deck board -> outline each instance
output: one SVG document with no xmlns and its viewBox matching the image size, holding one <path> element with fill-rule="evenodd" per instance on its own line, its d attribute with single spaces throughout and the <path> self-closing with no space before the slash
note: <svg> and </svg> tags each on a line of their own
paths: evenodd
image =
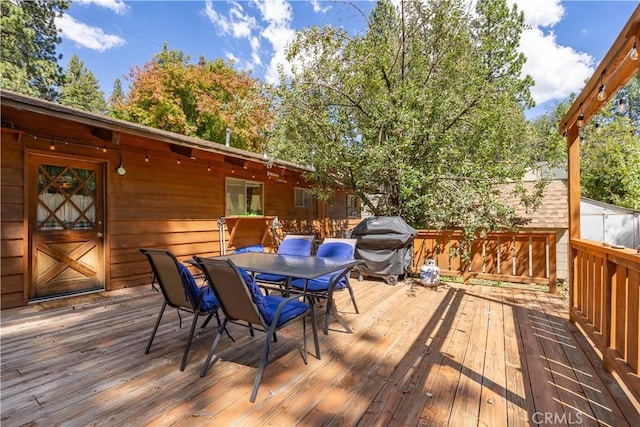
<svg viewBox="0 0 640 427">
<path fill-rule="evenodd" d="M 382 281 L 353 281 L 360 313 L 356 315 L 346 293 L 336 294 L 338 310 L 355 333 L 347 335 L 333 319 L 328 336 L 320 332 L 321 360 L 316 359 L 310 334 L 308 340 L 308 366 L 301 358 L 301 328 L 294 324 L 279 332 L 255 404 L 248 402 L 264 338 L 262 333 L 252 339 L 244 327 L 229 326 L 236 343 L 224 337 L 219 345 L 218 359 L 203 379 L 198 375 L 215 334 L 215 323 L 195 335 L 185 372 L 178 369 L 191 318 L 183 316 L 181 330 L 174 310 L 167 311 L 148 355 L 143 352 L 161 304 L 160 296 L 143 287 L 102 294 L 96 301 L 38 311 L 31 306 L 1 311 L 1 425 L 126 425 L 131 426 L 286 425 L 435 426 L 456 425 L 525 426 L 552 416 L 552 425 L 571 425 L 579 414 L 582 425 L 640 426 L 637 403 L 628 399 L 611 374 L 604 371 L 593 346 L 568 319 L 568 308 L 558 296 L 523 288 L 452 284 L 434 289 L 403 282 L 391 287 Z M 323 307 L 318 307 L 316 315 L 320 329 L 324 320 Z"/>
</svg>

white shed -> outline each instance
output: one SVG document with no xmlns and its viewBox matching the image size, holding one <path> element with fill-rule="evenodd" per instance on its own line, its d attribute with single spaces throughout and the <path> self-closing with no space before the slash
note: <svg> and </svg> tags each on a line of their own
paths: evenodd
<svg viewBox="0 0 640 427">
<path fill-rule="evenodd" d="M 597 241 L 608 242 L 613 245 L 621 245 L 632 249 L 637 248 L 640 244 L 640 211 L 633 210 L 597 201 L 582 197 L 580 204 L 581 238 Z"/>
</svg>

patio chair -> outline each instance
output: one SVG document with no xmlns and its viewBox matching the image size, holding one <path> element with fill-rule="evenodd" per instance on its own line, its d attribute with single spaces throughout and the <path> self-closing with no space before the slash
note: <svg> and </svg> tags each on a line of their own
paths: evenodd
<svg viewBox="0 0 640 427">
<path fill-rule="evenodd" d="M 320 353 L 316 322 L 312 305 L 299 300 L 300 296 L 288 298 L 270 295 L 263 295 L 253 278 L 245 270 L 238 267 L 230 260 L 214 259 L 205 259 L 194 256 L 195 261 L 204 273 L 219 301 L 224 314 L 224 318 L 200 373 L 201 378 L 205 376 L 209 368 L 211 360 L 216 350 L 228 322 L 247 327 L 247 322 L 253 329 L 265 332 L 264 350 L 261 357 L 255 379 L 250 401 L 255 402 L 261 379 L 268 361 L 271 338 L 277 330 L 297 319 L 302 318 L 303 328 L 303 360 L 307 363 L 306 316 L 310 316 L 315 347 L 316 357 L 320 360 Z M 217 361 L 217 356 L 213 363 Z"/>
<path fill-rule="evenodd" d="M 339 290 L 348 289 L 355 311 L 359 315 L 359 310 L 355 298 L 354 293 L 349 281 L 350 270 L 333 274 L 324 275 L 311 280 L 301 279 L 293 279 L 290 284 L 290 289 L 295 291 L 304 292 L 312 303 L 321 299 L 327 299 L 325 316 L 324 333 L 328 334 L 328 323 L 331 310 L 337 315 L 337 311 L 333 297 L 334 290 Z M 354 256 L 357 239 L 325 238 L 322 243 L 318 248 L 316 256 L 321 257 L 340 259 L 354 259 Z M 344 323 L 340 321 L 347 331 L 351 332 L 350 328 Z M 331 286 L 333 278 L 338 279 L 333 282 L 333 286 Z"/>
<path fill-rule="evenodd" d="M 153 274 L 159 285 L 163 298 L 163 304 L 144 353 L 148 354 L 166 307 L 168 306 L 176 309 L 180 320 L 180 328 L 182 319 L 180 315 L 181 311 L 193 313 L 192 323 L 185 347 L 180 369 L 184 372 L 190 347 L 196 326 L 199 317 L 204 315 L 208 316 L 200 327 L 204 329 L 214 315 L 219 325 L 221 324 L 218 314 L 219 304 L 209 285 L 198 287 L 189 270 L 168 250 L 143 248 L 139 251 L 146 256 L 151 266 Z"/>
<path fill-rule="evenodd" d="M 310 256 L 312 248 L 314 237 L 313 235 L 300 235 L 290 234 L 285 236 L 278 248 L 277 254 L 284 255 L 289 255 Z M 286 276 L 277 275 L 265 273 L 260 273 L 255 276 L 256 281 L 258 281 L 263 288 L 268 291 L 270 287 L 276 286 L 276 289 L 282 289 L 288 279 Z"/>
</svg>

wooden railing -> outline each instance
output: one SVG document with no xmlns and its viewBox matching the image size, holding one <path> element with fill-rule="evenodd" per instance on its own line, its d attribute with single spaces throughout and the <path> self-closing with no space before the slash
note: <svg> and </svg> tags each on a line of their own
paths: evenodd
<svg viewBox="0 0 640 427">
<path fill-rule="evenodd" d="M 605 370 L 616 371 L 636 398 L 640 400 L 640 379 L 639 375 L 640 355 L 640 316 L 639 312 L 640 300 L 640 254 L 630 249 L 616 249 L 604 246 L 600 242 L 572 239 L 570 243 L 570 261 L 572 261 L 573 277 L 570 294 L 570 317 L 572 322 L 576 322 L 603 354 Z"/>
<path fill-rule="evenodd" d="M 460 256 L 454 256 L 456 248 L 460 245 L 461 233 L 456 231 L 430 231 L 420 230 L 414 242 L 413 272 L 417 272 L 426 259 L 434 259 L 440 270 L 441 275 L 456 276 L 462 277 L 466 284 L 472 278 L 520 283 L 531 283 L 548 285 L 551 293 L 556 293 L 556 232 L 545 232 L 491 233 L 484 239 L 474 241 L 471 248 L 471 261 L 465 265 Z"/>
</svg>

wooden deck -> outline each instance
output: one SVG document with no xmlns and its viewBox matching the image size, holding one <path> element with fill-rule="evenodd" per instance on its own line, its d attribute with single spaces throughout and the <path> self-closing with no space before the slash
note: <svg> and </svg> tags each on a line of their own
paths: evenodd
<svg viewBox="0 0 640 427">
<path fill-rule="evenodd" d="M 381 281 L 353 282 L 361 314 L 355 314 L 345 292 L 338 295 L 338 307 L 355 334 L 342 333 L 334 320 L 327 336 L 320 333 L 322 360 L 311 357 L 306 367 L 297 348 L 302 339 L 297 324 L 280 332 L 255 403 L 248 402 L 263 340 L 250 337 L 246 330 L 232 325 L 230 330 L 237 343 L 224 338 L 219 349 L 221 358 L 203 379 L 198 374 L 215 332 L 210 326 L 195 337 L 186 370 L 181 373 L 178 368 L 190 318 L 184 318 L 181 331 L 174 310 L 166 313 L 149 356 L 143 352 L 162 300 L 148 286 L 91 296 L 90 301 L 61 308 L 25 307 L 1 312 L 1 423 L 3 427 L 27 425 L 113 426 L 214 425 L 321 425 L 476 426 L 569 425 L 639 426 L 640 420 L 636 405 L 628 400 L 611 375 L 603 371 L 594 348 L 568 320 L 567 306 L 555 295 L 518 288 L 452 285 L 434 290 L 404 282 L 392 287 Z"/>
</svg>

